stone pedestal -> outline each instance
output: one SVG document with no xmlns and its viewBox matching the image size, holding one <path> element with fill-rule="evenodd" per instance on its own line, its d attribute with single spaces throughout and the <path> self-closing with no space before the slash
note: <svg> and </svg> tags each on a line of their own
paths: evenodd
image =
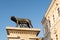
<svg viewBox="0 0 60 40">
<path fill-rule="evenodd" d="M 38 40 L 40 38 L 37 37 L 40 31 L 40 29 L 28 28 L 24 28 L 12 27 L 6 27 L 8 40 Z"/>
</svg>

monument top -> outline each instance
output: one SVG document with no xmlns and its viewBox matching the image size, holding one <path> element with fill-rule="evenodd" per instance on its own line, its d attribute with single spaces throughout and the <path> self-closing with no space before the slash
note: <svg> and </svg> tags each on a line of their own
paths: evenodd
<svg viewBox="0 0 60 40">
<path fill-rule="evenodd" d="M 23 28 L 11 27 L 6 27 L 7 31 L 9 29 L 21 30 L 31 30 L 40 31 L 40 29 L 34 28 Z"/>
<path fill-rule="evenodd" d="M 32 39 L 36 40 L 39 39 L 38 35 L 40 31 L 40 29 L 34 28 L 25 28 L 13 27 L 9 27 L 7 26 L 6 28 L 7 32 L 8 40 L 34 40 Z"/>
</svg>

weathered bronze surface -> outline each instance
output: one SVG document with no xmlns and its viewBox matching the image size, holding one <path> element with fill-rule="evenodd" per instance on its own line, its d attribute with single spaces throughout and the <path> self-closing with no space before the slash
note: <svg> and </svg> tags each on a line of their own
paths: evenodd
<svg viewBox="0 0 60 40">
<path fill-rule="evenodd" d="M 14 17 L 16 16 L 11 16 L 11 18 L 10 19 L 16 23 L 16 27 L 18 27 L 19 24 L 21 28 L 22 27 L 26 27 L 27 26 L 29 28 L 33 28 L 33 27 L 30 20 L 29 19 L 19 18 Z"/>
</svg>

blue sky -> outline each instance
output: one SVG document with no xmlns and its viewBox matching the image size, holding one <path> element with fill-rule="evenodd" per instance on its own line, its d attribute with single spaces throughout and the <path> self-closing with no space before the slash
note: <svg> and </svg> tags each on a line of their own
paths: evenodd
<svg viewBox="0 0 60 40">
<path fill-rule="evenodd" d="M 7 40 L 6 26 L 15 26 L 16 24 L 10 20 L 10 16 L 14 16 L 22 18 L 26 18 L 30 19 L 34 28 L 38 28 L 42 31 L 39 33 L 39 37 L 44 37 L 43 32 L 43 28 L 41 24 L 42 19 L 45 13 L 51 2 L 51 0 L 0 0 L 0 40 Z"/>
</svg>

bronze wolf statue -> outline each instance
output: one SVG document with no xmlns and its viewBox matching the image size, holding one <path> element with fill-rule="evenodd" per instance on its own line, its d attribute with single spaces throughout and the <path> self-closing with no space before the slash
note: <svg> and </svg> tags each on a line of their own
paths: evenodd
<svg viewBox="0 0 60 40">
<path fill-rule="evenodd" d="M 14 17 L 16 16 L 11 16 L 11 18 L 10 19 L 16 23 L 16 27 L 18 27 L 18 23 L 19 25 L 22 24 L 26 24 L 28 28 L 33 28 L 33 27 L 30 20 L 29 19 L 19 18 Z"/>
</svg>

